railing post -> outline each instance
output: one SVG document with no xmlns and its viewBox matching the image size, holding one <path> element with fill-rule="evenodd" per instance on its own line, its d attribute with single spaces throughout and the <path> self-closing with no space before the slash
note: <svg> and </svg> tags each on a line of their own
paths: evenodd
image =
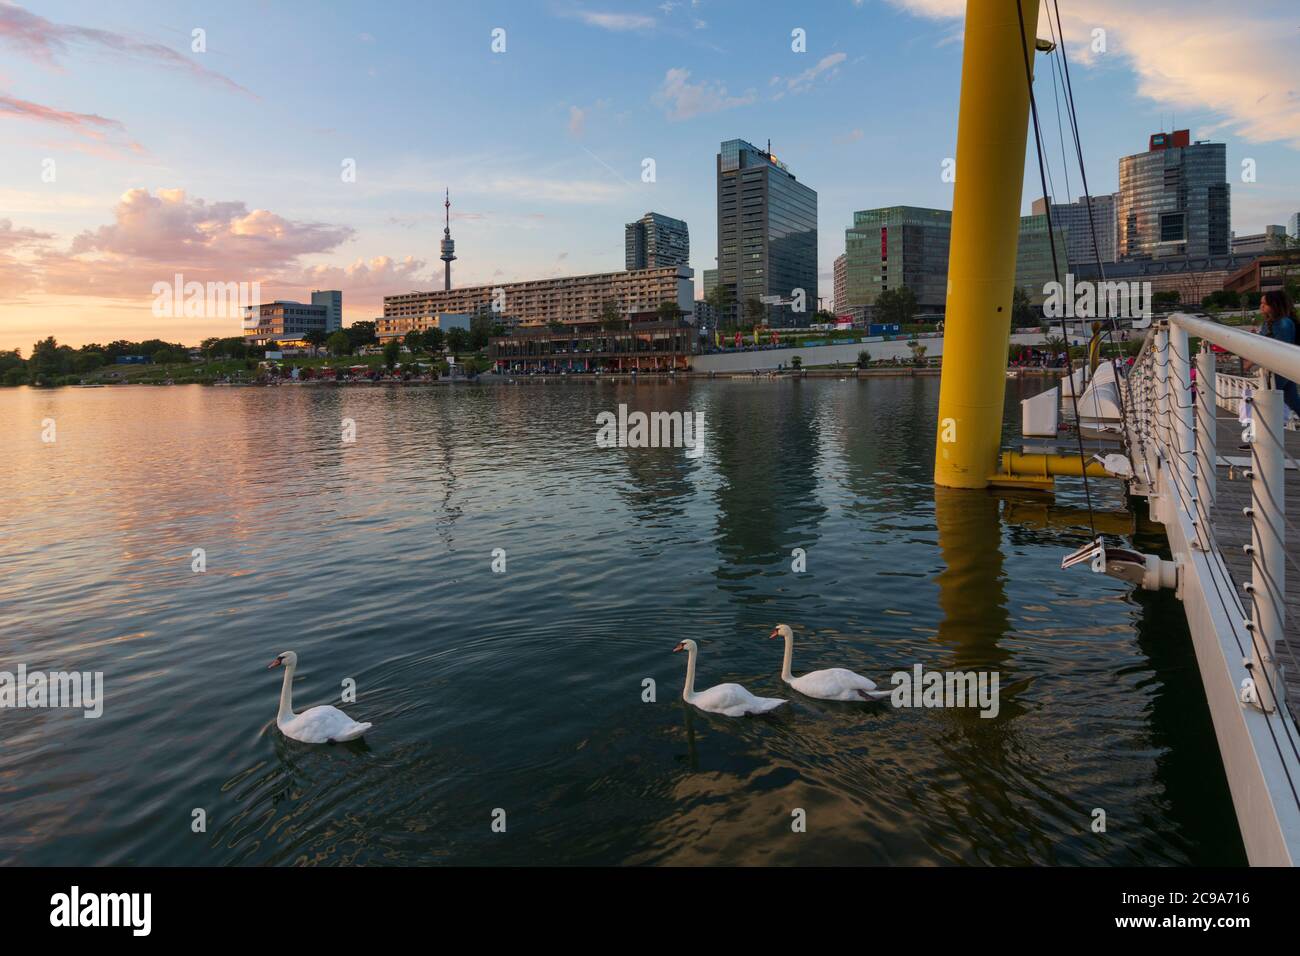
<svg viewBox="0 0 1300 956">
<path fill-rule="evenodd" d="M 1281 688 L 1275 662 L 1278 641 L 1284 640 L 1286 560 L 1284 534 L 1285 480 L 1285 452 L 1282 446 L 1285 407 L 1281 390 L 1266 388 L 1255 392 L 1251 400 L 1252 498 L 1250 513 L 1252 530 L 1250 593 L 1253 601 L 1251 667 L 1261 709 L 1269 713 L 1276 707 L 1271 688 Z"/>
<path fill-rule="evenodd" d="M 1171 519 L 1167 509 L 1172 498 L 1168 486 L 1169 477 L 1168 470 L 1171 466 L 1167 444 L 1170 437 L 1168 412 L 1169 406 L 1169 341 L 1168 324 L 1164 321 L 1155 335 L 1156 391 L 1154 404 L 1153 443 L 1157 453 L 1157 464 L 1158 470 L 1156 519 L 1161 523 L 1168 523 Z"/>
<path fill-rule="evenodd" d="M 1196 478 L 1194 410 L 1191 398 L 1191 361 L 1188 331 L 1176 324 L 1171 324 L 1169 331 L 1170 377 L 1168 384 L 1169 408 L 1171 420 L 1171 438 L 1176 469 L 1184 494 L 1193 497 L 1188 503 L 1191 521 L 1200 524 L 1196 504 Z"/>
<path fill-rule="evenodd" d="M 1209 342 L 1203 339 L 1197 360 L 1196 443 L 1196 491 L 1203 515 L 1201 545 L 1203 550 L 1210 551 L 1213 546 L 1209 521 L 1216 495 L 1217 431 L 1217 378 L 1216 357 Z"/>
</svg>

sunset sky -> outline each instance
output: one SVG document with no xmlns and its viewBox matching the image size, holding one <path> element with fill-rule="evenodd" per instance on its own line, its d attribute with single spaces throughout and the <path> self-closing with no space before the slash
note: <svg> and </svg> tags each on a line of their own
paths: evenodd
<svg viewBox="0 0 1300 956">
<path fill-rule="evenodd" d="M 451 189 L 456 285 L 622 269 L 623 224 L 650 210 L 688 220 L 696 279 L 715 263 L 714 156 L 724 138 L 765 143 L 819 194 L 821 294 L 827 295 L 853 210 L 899 203 L 951 208 L 951 185 L 941 180 L 942 161 L 954 154 L 964 2 L 956 0 L 826 0 L 793 4 L 747 0 L 436 2 L 59 0 L 0 2 L 0 348 L 22 348 L 51 333 L 67 344 L 152 337 L 188 343 L 240 331 L 237 318 L 158 319 L 151 310 L 153 284 L 181 273 L 188 281 L 261 282 L 262 298 L 306 298 L 312 288 L 342 288 L 346 323 L 376 316 L 383 294 L 430 287 L 435 283 L 444 186 Z M 1114 191 L 1119 156 L 1144 149 L 1150 132 L 1176 127 L 1227 144 L 1234 230 L 1250 234 L 1300 211 L 1300 23 L 1294 0 L 1143 0 L 1139 17 L 1131 0 L 1061 0 L 1092 192 Z M 1067 198 L 1049 68 L 1037 75 L 1058 200 Z M 1037 165 L 1026 167 L 1025 212 L 1037 190 Z M 807 52 L 791 51 L 793 29 L 806 30 Z M 655 159 L 656 182 L 641 182 L 642 160 Z M 1106 30 L 1106 52 L 1088 49 L 1095 29 Z M 1242 160 L 1254 160 L 1256 182 L 1241 182 Z M 505 52 L 492 51 L 493 29 L 505 29 Z M 1081 193 L 1076 170 L 1069 170 L 1069 193 Z M 355 182 L 341 173 L 354 160 Z"/>
</svg>

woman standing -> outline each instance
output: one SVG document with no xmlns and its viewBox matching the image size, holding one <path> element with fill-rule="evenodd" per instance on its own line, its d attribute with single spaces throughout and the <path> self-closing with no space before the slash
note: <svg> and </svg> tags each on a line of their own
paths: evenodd
<svg viewBox="0 0 1300 956">
<path fill-rule="evenodd" d="M 1297 318 L 1295 308 L 1286 292 L 1281 290 L 1272 290 L 1263 294 L 1260 305 L 1263 321 L 1259 333 L 1278 341 L 1293 345 L 1297 345 Z M 1276 386 L 1283 390 L 1285 405 L 1300 416 L 1300 395 L 1297 391 L 1296 383 L 1275 374 Z"/>
</svg>

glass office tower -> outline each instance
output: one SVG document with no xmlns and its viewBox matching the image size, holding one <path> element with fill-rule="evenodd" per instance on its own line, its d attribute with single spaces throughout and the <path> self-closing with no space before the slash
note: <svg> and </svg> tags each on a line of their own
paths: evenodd
<svg viewBox="0 0 1300 956">
<path fill-rule="evenodd" d="M 744 308 L 751 299 L 770 299 L 764 308 L 765 321 L 776 327 L 805 326 L 811 322 L 817 308 L 817 193 L 801 182 L 772 154 L 740 139 L 723 142 L 717 158 L 718 283 L 732 288 L 731 316 L 720 317 L 723 322 L 750 324 Z M 796 290 L 803 290 L 805 306 L 801 313 L 792 308 Z"/>
<path fill-rule="evenodd" d="M 907 287 L 915 296 L 920 312 L 942 312 L 945 304 L 952 213 L 947 210 L 905 206 L 894 206 L 854 212 L 853 225 L 846 232 L 845 294 L 847 306 L 873 306 L 881 292 Z"/>
<path fill-rule="evenodd" d="M 686 222 L 653 212 L 647 212 L 642 218 L 625 226 L 625 267 L 628 271 L 669 266 L 689 265 L 690 252 L 688 227 Z"/>
<path fill-rule="evenodd" d="M 1226 173 L 1226 144 L 1205 142 L 1191 143 L 1188 130 L 1151 135 L 1148 151 L 1119 159 L 1119 198 L 1117 206 L 1118 250 L 1120 260 L 1197 256 L 1221 256 L 1230 253 L 1230 196 Z"/>
</svg>

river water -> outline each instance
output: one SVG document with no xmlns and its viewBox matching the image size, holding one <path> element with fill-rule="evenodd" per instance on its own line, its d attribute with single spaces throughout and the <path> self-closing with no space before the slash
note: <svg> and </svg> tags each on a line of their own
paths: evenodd
<svg viewBox="0 0 1300 956">
<path fill-rule="evenodd" d="M 106 699 L 97 720 L 70 709 L 0 709 L 0 864 L 1243 864 L 1245 860 L 1180 604 L 1059 561 L 1089 537 L 1081 488 L 1065 481 L 1054 497 L 936 492 L 931 482 L 937 377 L 851 381 L 533 382 L 453 387 L 0 389 L 0 670 L 102 672 Z M 999 714 L 802 699 L 779 682 L 781 645 L 766 636 L 781 621 L 796 629 L 795 671 L 847 666 L 888 687 L 890 674 L 913 667 L 998 673 Z M 265 666 L 284 649 L 300 655 L 294 705 L 339 704 L 345 681 L 355 681 L 356 699 L 342 708 L 375 726 L 362 743 L 315 747 L 285 740 L 274 725 L 282 672 Z M 704 412 L 705 450 L 597 448 L 596 415 L 618 408 Z M 683 705 L 684 655 L 670 652 L 685 637 L 700 642 L 699 687 L 728 680 L 792 702 L 769 717 L 728 720 Z M 1123 526 L 1125 502 L 1118 488 L 1093 483 L 1094 505 Z M 1020 399 L 1042 385 L 1008 383 L 1008 438 L 1014 437 Z M 355 421 L 355 442 L 341 441 L 343 419 Z"/>
</svg>

